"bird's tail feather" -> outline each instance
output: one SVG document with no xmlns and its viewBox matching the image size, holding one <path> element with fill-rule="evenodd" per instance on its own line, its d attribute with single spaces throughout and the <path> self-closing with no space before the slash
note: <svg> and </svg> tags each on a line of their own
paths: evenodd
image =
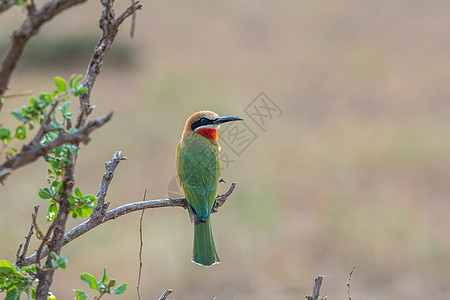
<svg viewBox="0 0 450 300">
<path fill-rule="evenodd" d="M 220 261 L 215 248 L 212 232 L 211 225 L 211 219 L 209 219 L 205 222 L 194 223 L 194 240 L 192 262 L 205 266 L 210 266 L 214 264 L 220 263 Z"/>
</svg>

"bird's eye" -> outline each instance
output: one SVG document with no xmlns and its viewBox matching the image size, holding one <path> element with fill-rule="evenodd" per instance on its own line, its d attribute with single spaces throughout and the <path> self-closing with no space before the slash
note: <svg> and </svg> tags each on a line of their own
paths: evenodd
<svg viewBox="0 0 450 300">
<path fill-rule="evenodd" d="M 208 119 L 203 117 L 202 119 L 201 117 L 200 121 L 203 123 L 207 123 L 208 121 Z"/>
</svg>

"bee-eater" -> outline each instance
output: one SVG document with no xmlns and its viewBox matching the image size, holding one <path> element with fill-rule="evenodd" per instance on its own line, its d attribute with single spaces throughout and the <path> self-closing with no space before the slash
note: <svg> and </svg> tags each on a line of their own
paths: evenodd
<svg viewBox="0 0 450 300">
<path fill-rule="evenodd" d="M 176 156 L 176 163 L 178 176 L 187 201 L 188 210 L 192 221 L 194 224 L 194 237 L 192 261 L 203 266 L 210 266 L 220 262 L 215 247 L 212 233 L 210 215 L 215 202 L 220 178 L 220 147 L 217 141 L 217 130 L 222 123 L 233 121 L 242 120 L 236 117 L 220 117 L 215 113 L 211 111 L 199 111 L 190 116 L 186 121 L 181 140 L 177 145 Z"/>
</svg>

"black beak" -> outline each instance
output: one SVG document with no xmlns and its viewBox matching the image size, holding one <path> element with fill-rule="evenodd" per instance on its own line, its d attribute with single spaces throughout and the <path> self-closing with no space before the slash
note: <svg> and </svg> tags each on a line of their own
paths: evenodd
<svg viewBox="0 0 450 300">
<path fill-rule="evenodd" d="M 234 117 L 221 117 L 215 120 L 214 121 L 215 124 L 220 124 L 232 121 L 236 121 L 243 120 L 242 118 Z"/>
</svg>

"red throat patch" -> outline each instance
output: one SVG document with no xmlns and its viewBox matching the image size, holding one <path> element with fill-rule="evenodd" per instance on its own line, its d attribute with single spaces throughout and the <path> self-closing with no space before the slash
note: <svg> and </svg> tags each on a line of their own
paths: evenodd
<svg viewBox="0 0 450 300">
<path fill-rule="evenodd" d="M 217 134 L 216 129 L 208 128 L 201 128 L 196 131 L 196 132 L 207 138 L 214 140 L 218 139 L 217 138 Z"/>
</svg>

